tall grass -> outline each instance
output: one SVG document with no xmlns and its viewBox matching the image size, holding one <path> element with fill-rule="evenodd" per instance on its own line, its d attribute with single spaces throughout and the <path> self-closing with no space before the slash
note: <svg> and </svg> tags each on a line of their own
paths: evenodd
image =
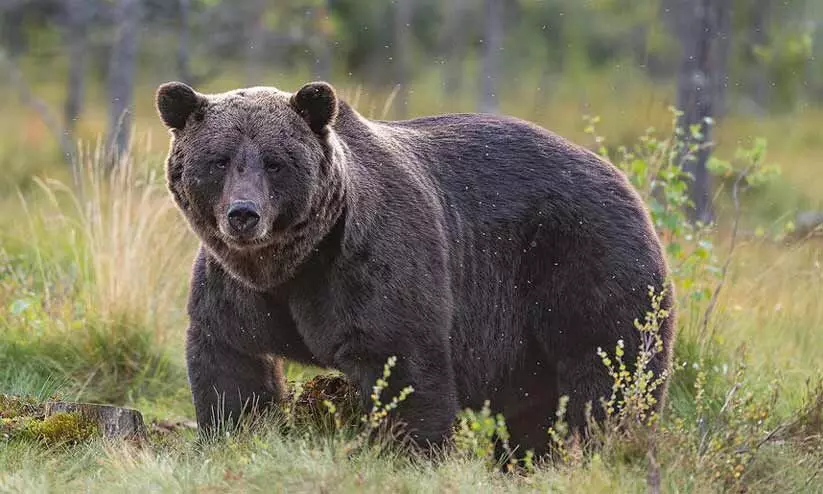
<svg viewBox="0 0 823 494">
<path fill-rule="evenodd" d="M 162 410 L 188 410 L 181 360 L 185 322 L 185 294 L 196 241 L 177 212 L 163 182 L 160 163 L 151 155 L 149 139 L 139 149 L 135 147 L 113 164 L 100 144 L 82 146 L 75 186 L 54 178 L 34 177 L 35 188 L 18 195 L 20 213 L 4 233 L 0 253 L 0 367 L 12 368 L 16 371 L 0 381 L 0 392 L 12 392 L 22 382 L 35 391 L 46 382 L 58 382 L 60 392 L 71 398 L 132 404 L 153 396 Z"/>
<path fill-rule="evenodd" d="M 143 159 L 150 153 L 133 150 L 113 164 L 99 141 L 93 147 L 85 146 L 80 155 L 79 188 L 55 179 L 34 177 L 45 200 L 35 207 L 27 197 L 19 196 L 28 221 L 28 241 L 36 254 L 38 268 L 44 277 L 48 269 L 76 279 L 75 301 L 93 309 L 97 317 L 104 321 L 125 321 L 128 325 L 150 330 L 156 343 L 165 344 L 178 332 L 182 316 L 181 312 L 195 241 L 177 212 L 164 184 L 157 164 Z M 54 252 L 55 247 L 68 249 L 72 261 L 66 266 L 59 263 L 60 253 Z M 43 283 L 47 304 L 52 297 L 48 283 Z"/>
</svg>

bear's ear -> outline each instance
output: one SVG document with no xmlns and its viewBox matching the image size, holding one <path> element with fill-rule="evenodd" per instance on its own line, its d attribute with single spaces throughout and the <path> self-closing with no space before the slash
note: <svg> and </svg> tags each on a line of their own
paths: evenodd
<svg viewBox="0 0 823 494">
<path fill-rule="evenodd" d="M 333 125 L 338 112 L 338 102 L 335 90 L 331 85 L 325 82 L 312 82 L 305 85 L 291 97 L 290 102 L 291 106 L 297 111 L 308 124 L 312 131 L 319 135 L 323 135 L 326 131 L 328 126 Z"/>
<path fill-rule="evenodd" d="M 170 82 L 160 85 L 156 94 L 156 105 L 161 119 L 168 128 L 182 130 L 185 126 L 189 116 L 195 111 L 205 102 L 205 98 L 197 93 L 192 88 L 185 84 L 180 82 Z"/>
</svg>

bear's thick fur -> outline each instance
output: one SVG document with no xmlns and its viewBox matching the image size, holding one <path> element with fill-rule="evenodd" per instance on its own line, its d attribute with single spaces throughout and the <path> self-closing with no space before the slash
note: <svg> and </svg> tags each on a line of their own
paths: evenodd
<svg viewBox="0 0 823 494">
<path fill-rule="evenodd" d="M 399 357 L 385 397 L 410 384 L 415 390 L 397 410 L 397 416 L 418 443 L 439 443 L 449 435 L 459 407 L 481 407 L 485 399 L 506 417 L 513 445 L 545 452 L 548 428 L 561 395 L 569 395 L 567 422 L 583 430 L 585 402 L 594 402 L 594 418 L 603 418 L 599 398 L 611 394 L 612 381 L 596 350 L 611 350 L 622 339 L 631 362 L 641 341 L 633 322 L 650 310 L 648 287 L 666 287 L 667 265 L 643 203 L 619 170 L 591 153 L 535 125 L 513 118 L 474 114 L 452 114 L 397 122 L 367 120 L 338 98 L 330 84 L 312 82 L 293 94 L 264 86 L 205 96 L 180 83 L 167 83 L 157 90 L 158 111 L 174 136 L 167 162 L 168 184 L 175 201 L 202 242 L 191 280 L 187 360 L 198 423 L 204 428 L 238 415 L 251 399 L 258 408 L 275 402 L 283 392 L 281 358 L 338 369 L 360 388 L 366 403 L 388 357 Z M 673 316 L 662 327 L 663 349 L 650 366 L 658 374 L 669 367 L 673 333 Z M 670 290 L 663 306 L 671 307 Z"/>
</svg>

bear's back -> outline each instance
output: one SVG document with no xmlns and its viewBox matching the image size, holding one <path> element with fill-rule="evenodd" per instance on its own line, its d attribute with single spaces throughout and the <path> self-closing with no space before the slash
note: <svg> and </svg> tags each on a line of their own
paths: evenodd
<svg viewBox="0 0 823 494">
<path fill-rule="evenodd" d="M 626 222 L 642 224 L 646 215 L 643 204 L 620 171 L 591 152 L 534 124 L 514 118 L 483 114 L 462 113 L 391 122 L 376 122 L 409 150 L 414 158 L 398 165 L 421 167 L 434 179 L 448 208 L 457 208 L 466 219 L 488 223 L 535 219 L 539 216 L 548 216 L 560 223 L 579 226 L 581 221 L 600 223 L 606 228 L 619 228 Z"/>
</svg>

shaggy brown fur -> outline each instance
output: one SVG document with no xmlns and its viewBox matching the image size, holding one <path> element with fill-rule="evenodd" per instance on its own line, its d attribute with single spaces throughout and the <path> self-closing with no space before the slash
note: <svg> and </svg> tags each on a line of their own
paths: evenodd
<svg viewBox="0 0 823 494">
<path fill-rule="evenodd" d="M 312 82 L 293 95 L 273 88 L 252 88 L 205 96 L 180 83 L 168 83 L 158 90 L 158 110 L 174 134 L 167 164 L 170 191 L 202 243 L 192 276 L 187 361 L 199 425 L 206 428 L 228 415 L 238 417 L 245 402 L 254 396 L 262 406 L 277 400 L 283 388 L 271 356 L 340 369 L 360 388 L 366 400 L 389 355 L 399 357 L 388 395 L 410 384 L 415 391 L 396 411 L 417 441 L 437 443 L 449 436 L 458 407 L 480 407 L 485 399 L 506 416 L 514 445 L 544 451 L 552 416 L 561 395 L 569 395 L 568 420 L 574 428 L 584 428 L 584 404 L 610 394 L 612 382 L 595 351 L 624 341 L 628 360 L 636 354 L 641 340 L 632 323 L 650 309 L 647 286 L 663 287 L 668 273 L 662 250 L 642 202 L 619 170 L 589 152 L 537 126 L 514 118 L 469 114 L 446 115 L 399 122 L 368 121 L 339 99 L 329 84 Z M 674 328 L 670 317 L 663 326 L 664 351 L 651 364 L 657 374 L 668 368 Z"/>
</svg>

